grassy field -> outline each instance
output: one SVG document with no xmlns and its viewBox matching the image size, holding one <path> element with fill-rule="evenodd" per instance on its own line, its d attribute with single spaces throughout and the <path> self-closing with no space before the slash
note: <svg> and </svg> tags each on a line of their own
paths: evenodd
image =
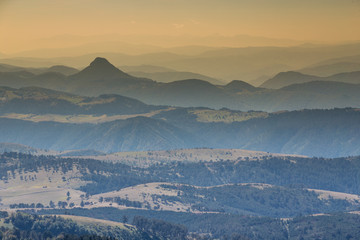
<svg viewBox="0 0 360 240">
<path fill-rule="evenodd" d="M 87 115 L 81 114 L 71 115 L 49 114 L 38 115 L 34 114 L 25 114 L 11 113 L 5 114 L 0 116 L 0 118 L 5 118 L 23 120 L 35 122 L 39 122 L 50 121 L 64 123 L 92 123 L 94 124 L 114 121 L 119 120 L 123 120 L 127 119 L 141 116 L 146 117 L 151 117 L 163 111 L 168 111 L 174 108 L 169 108 L 167 109 L 163 109 L 141 114 L 117 115 L 106 115 L 106 114 L 98 116 L 99 115 Z"/>
<path fill-rule="evenodd" d="M 71 215 L 55 215 L 66 219 L 70 219 L 79 224 L 90 226 L 93 225 L 98 225 L 107 226 L 118 227 L 122 229 L 127 230 L 134 228 L 134 227 L 130 225 L 112 221 L 99 219 L 94 218 L 77 216 Z"/>
<path fill-rule="evenodd" d="M 239 122 L 246 121 L 255 118 L 264 118 L 268 117 L 269 114 L 265 112 L 242 112 L 238 111 L 222 110 L 212 110 L 208 109 L 210 110 L 197 110 L 191 111 L 189 112 L 197 116 L 197 121 L 202 122 L 226 122 L 224 123 Z"/>
<path fill-rule="evenodd" d="M 216 149 L 200 148 L 198 149 L 184 149 L 161 151 L 154 151 L 132 152 L 121 152 L 99 156 L 83 156 L 80 158 L 91 158 L 104 161 L 108 161 L 119 162 L 131 165 L 145 167 L 157 163 L 174 161 L 189 162 L 208 162 L 212 161 L 215 162 L 223 160 L 237 161 L 250 160 L 260 160 L 267 157 L 271 156 L 275 156 L 279 157 L 284 156 L 294 156 L 296 155 L 280 154 L 257 151 L 246 150 L 238 149 Z"/>
<path fill-rule="evenodd" d="M 79 197 L 85 193 L 75 189 L 87 183 L 79 179 L 80 174 L 75 167 L 72 171 L 69 171 L 65 174 L 51 170 L 45 171 L 44 169 L 36 172 L 28 172 L 24 173 L 15 172 L 15 177 L 11 177 L 6 181 L 0 179 L 0 195 L 2 200 L 3 208 L 8 208 L 10 204 L 26 203 L 28 204 L 35 203 L 40 203 L 48 207 L 50 200 L 56 203 L 59 201 L 65 201 L 72 202 L 79 206 L 81 201 L 81 197 Z M 71 193 L 68 201 L 67 192 Z"/>
</svg>

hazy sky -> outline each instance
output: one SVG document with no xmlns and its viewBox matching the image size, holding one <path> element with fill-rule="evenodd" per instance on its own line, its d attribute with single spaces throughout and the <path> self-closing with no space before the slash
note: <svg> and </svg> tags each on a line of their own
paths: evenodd
<svg viewBox="0 0 360 240">
<path fill-rule="evenodd" d="M 111 35 L 199 35 L 203 36 L 217 34 L 230 36 L 240 34 L 279 38 L 332 42 L 339 41 L 360 40 L 360 0 L 354 0 L 125 0 L 0 0 L 0 52 L 10 53 L 27 49 L 44 47 L 44 41 L 33 41 L 37 39 L 51 38 L 58 35 L 101 36 L 100 40 L 111 40 Z"/>
</svg>

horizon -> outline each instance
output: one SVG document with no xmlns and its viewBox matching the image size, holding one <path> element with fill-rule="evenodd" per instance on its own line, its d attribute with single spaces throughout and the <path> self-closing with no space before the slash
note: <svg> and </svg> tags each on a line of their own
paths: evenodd
<svg viewBox="0 0 360 240">
<path fill-rule="evenodd" d="M 104 43 L 108 42 L 152 46 L 164 48 L 198 45 L 214 47 L 278 46 L 293 46 L 306 43 L 315 44 L 340 44 L 360 41 L 360 35 L 359 31 L 353 31 L 352 26 L 360 25 L 360 1 L 347 0 L 293 1 L 276 0 L 271 2 L 263 0 L 251 1 L 238 1 L 228 0 L 224 2 L 198 0 L 190 4 L 177 0 L 172 1 L 158 0 L 129 2 L 108 0 L 104 1 L 53 1 L 37 0 L 29 2 L 24 0 L 16 1 L 1 0 L 0 5 L 0 53 L 18 56 L 21 52 L 39 49 L 84 48 L 84 52 L 91 53 L 95 43 Z M 138 52 L 149 52 L 150 50 L 143 47 Z M 118 52 L 115 46 L 108 51 Z"/>
</svg>

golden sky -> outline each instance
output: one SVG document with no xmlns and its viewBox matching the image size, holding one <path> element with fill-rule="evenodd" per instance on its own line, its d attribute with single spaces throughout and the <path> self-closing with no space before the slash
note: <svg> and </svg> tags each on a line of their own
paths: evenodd
<svg viewBox="0 0 360 240">
<path fill-rule="evenodd" d="M 241 35 L 251 35 L 272 38 L 281 38 L 305 41 L 335 42 L 360 40 L 360 0 L 354 0 L 125 0 L 0 0 L 0 52 L 11 53 L 26 50 L 47 47 L 67 47 L 72 45 L 81 44 L 82 39 L 88 41 L 90 37 L 99 41 L 110 41 L 122 35 L 132 35 L 139 42 L 153 44 L 150 37 L 146 40 L 146 35 L 187 36 L 205 36 L 217 34 L 226 36 Z M 175 45 L 181 45 L 181 37 Z"/>
</svg>

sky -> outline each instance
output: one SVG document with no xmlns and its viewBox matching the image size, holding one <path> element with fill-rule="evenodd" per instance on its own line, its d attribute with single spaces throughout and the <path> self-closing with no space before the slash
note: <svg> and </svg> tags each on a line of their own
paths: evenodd
<svg viewBox="0 0 360 240">
<path fill-rule="evenodd" d="M 358 28 L 360 24 L 360 0 L 354 0 L 125 0 L 0 0 L 0 53 L 12 53 L 21 51 L 46 47 L 67 47 L 87 42 L 91 39 L 98 41 L 109 41 L 126 36 L 132 36 L 133 42 L 153 44 L 151 36 L 224 36 L 246 35 L 280 39 L 291 39 L 297 41 L 328 42 L 340 42 L 360 40 L 360 32 Z M 181 38 L 173 45 L 182 45 Z M 227 45 L 218 41 L 217 45 Z M 126 38 L 129 43 L 132 39 Z"/>
</svg>

